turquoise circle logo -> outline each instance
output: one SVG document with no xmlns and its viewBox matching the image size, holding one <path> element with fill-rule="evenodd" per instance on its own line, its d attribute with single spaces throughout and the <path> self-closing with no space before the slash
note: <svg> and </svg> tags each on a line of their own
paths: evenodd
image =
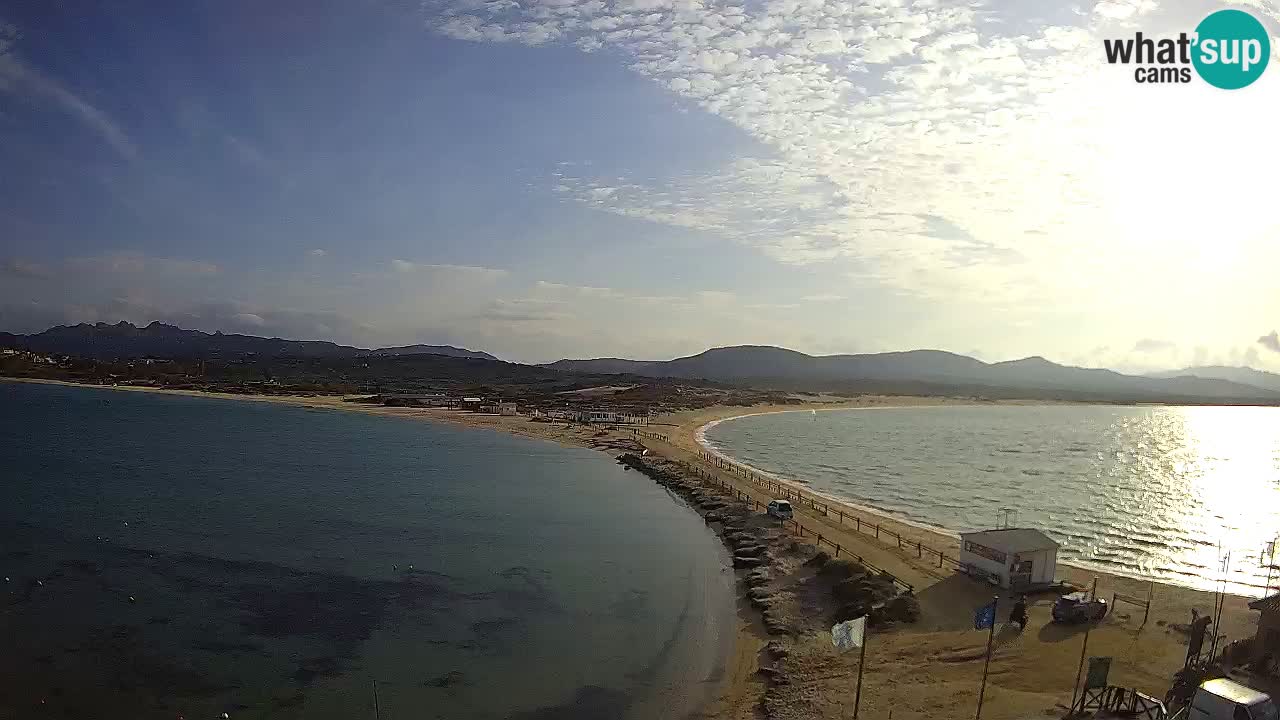
<svg viewBox="0 0 1280 720">
<path fill-rule="evenodd" d="M 1198 39 L 1194 41 L 1193 64 L 1200 77 L 1213 86 L 1223 89 L 1238 89 L 1250 85 L 1260 77 L 1267 66 L 1271 52 L 1269 36 L 1264 26 L 1249 13 L 1234 9 L 1223 9 L 1208 15 L 1196 28 Z"/>
</svg>

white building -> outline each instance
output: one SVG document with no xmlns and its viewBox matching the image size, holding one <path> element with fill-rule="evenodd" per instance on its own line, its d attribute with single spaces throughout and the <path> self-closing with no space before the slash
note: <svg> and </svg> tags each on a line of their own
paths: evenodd
<svg viewBox="0 0 1280 720">
<path fill-rule="evenodd" d="M 1058 543 L 1039 530 L 1027 528 L 1009 528 L 961 533 L 961 550 L 959 560 L 965 572 L 977 578 L 985 579 L 1003 588 L 1018 589 L 1052 584 L 1055 578 Z"/>
</svg>

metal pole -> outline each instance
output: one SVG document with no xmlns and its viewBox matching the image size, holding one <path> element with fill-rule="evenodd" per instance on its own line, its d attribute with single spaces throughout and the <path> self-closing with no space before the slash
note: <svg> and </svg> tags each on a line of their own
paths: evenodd
<svg viewBox="0 0 1280 720">
<path fill-rule="evenodd" d="M 375 720 L 380 720 L 380 709 L 377 688 L 376 679 L 371 681 L 373 695 L 375 715 Z"/>
<path fill-rule="evenodd" d="M 864 621 L 862 642 L 860 650 L 859 670 L 856 687 L 855 697 L 854 720 L 859 719 L 860 699 L 865 661 L 865 654 L 868 637 L 868 628 Z"/>
<path fill-rule="evenodd" d="M 1265 599 L 1270 593 L 1272 574 L 1275 567 L 1274 563 L 1275 553 L 1275 540 L 1267 544 L 1268 556 L 1267 565 L 1268 573 L 1263 595 Z"/>
<path fill-rule="evenodd" d="M 1083 640 L 1081 654 L 1077 676 L 1073 685 L 1073 696 L 1070 710 L 1071 714 L 1075 712 L 1075 706 L 1087 650 L 1088 637 L 1092 627 L 1093 622 L 1089 620 Z M 1091 599 L 1096 596 L 1096 591 L 1098 579 L 1096 576 L 1093 581 L 1092 589 L 1090 595 Z"/>
<path fill-rule="evenodd" d="M 982 681 L 979 695 L 977 709 L 975 717 L 980 720 L 983 704 L 993 641 L 995 628 L 997 621 L 999 595 L 993 597 L 993 612 L 988 641 Z"/>
<path fill-rule="evenodd" d="M 1208 662 L 1213 663 L 1220 638 L 1220 621 L 1223 608 L 1225 604 L 1225 587 L 1229 570 L 1231 552 L 1228 551 L 1223 562 L 1223 573 L 1221 581 L 1221 589 L 1218 595 L 1215 611 L 1215 616 L 1213 620 L 1214 632 L 1209 655 Z"/>
</svg>

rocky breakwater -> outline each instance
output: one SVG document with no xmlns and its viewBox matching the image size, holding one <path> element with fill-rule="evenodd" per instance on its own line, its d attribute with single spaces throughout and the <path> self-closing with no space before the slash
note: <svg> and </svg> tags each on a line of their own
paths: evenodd
<svg viewBox="0 0 1280 720">
<path fill-rule="evenodd" d="M 644 474 L 686 500 L 718 534 L 731 554 L 733 566 L 738 572 L 742 597 L 760 613 L 764 630 L 773 635 L 794 634 L 799 629 L 786 611 L 787 598 L 776 580 L 784 577 L 814 552 L 808 545 L 796 542 L 781 529 L 778 522 L 762 512 L 753 510 L 748 501 L 734 497 L 729 490 L 715 486 L 709 486 L 678 463 L 660 457 L 623 454 L 618 457 L 618 462 Z"/>
<path fill-rule="evenodd" d="M 731 489 L 708 483 L 680 464 L 661 456 L 620 454 L 618 462 L 649 477 L 686 500 L 718 534 L 732 555 L 741 598 L 759 613 L 760 627 L 769 637 L 758 671 L 766 682 L 760 705 L 767 717 L 794 717 L 794 704 L 802 704 L 806 678 L 831 670 L 832 651 L 829 632 L 832 624 L 866 615 L 870 626 L 884 632 L 899 623 L 912 623 L 919 619 L 920 605 L 909 591 L 902 591 L 892 576 L 849 558 L 836 558 L 788 534 L 777 521 Z"/>
</svg>

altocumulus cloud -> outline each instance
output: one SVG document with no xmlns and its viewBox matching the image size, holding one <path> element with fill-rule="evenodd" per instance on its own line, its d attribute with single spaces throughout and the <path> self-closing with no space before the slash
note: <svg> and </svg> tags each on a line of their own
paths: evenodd
<svg viewBox="0 0 1280 720">
<path fill-rule="evenodd" d="M 1280 333 L 1274 330 L 1270 333 L 1262 336 L 1257 339 L 1257 343 L 1274 352 L 1280 353 Z"/>
<path fill-rule="evenodd" d="M 584 50 L 608 49 L 601 62 L 621 61 L 667 90 L 742 129 L 765 147 L 759 158 L 741 157 L 706 173 L 644 181 L 563 169 L 548 179 L 564 197 L 603 211 L 711 233 L 789 264 L 849 262 L 853 278 L 907 294 L 1014 309 L 1090 304 L 1099 313 L 1112 301 L 1098 286 L 1122 288 L 1136 297 L 1163 297 L 1171 278 L 1199 279 L 1196 242 L 1163 245 L 1165 272 L 1136 278 L 1126 269 L 1149 259 L 1150 247 L 1115 241 L 1148 224 L 1191 239 L 1209 218 L 1171 218 L 1160 210 L 1178 197 L 1143 204 L 1116 190 L 1117 166 L 1168 155 L 1159 138 L 1138 138 L 1114 119 L 1145 102 L 1135 94 L 1100 96 L 1099 40 L 1165 10 L 1151 0 L 1104 0 L 1083 11 L 1056 13 L 1057 23 L 1031 18 L 1024 2 L 987 7 L 965 0 L 906 0 L 890 3 L 783 1 L 705 3 L 698 0 L 532 0 L 518 3 L 478 0 L 425 0 L 426 25 L 444 36 L 475 42 L 575 45 Z M 939 219 L 956 232 L 939 232 Z"/>
</svg>

